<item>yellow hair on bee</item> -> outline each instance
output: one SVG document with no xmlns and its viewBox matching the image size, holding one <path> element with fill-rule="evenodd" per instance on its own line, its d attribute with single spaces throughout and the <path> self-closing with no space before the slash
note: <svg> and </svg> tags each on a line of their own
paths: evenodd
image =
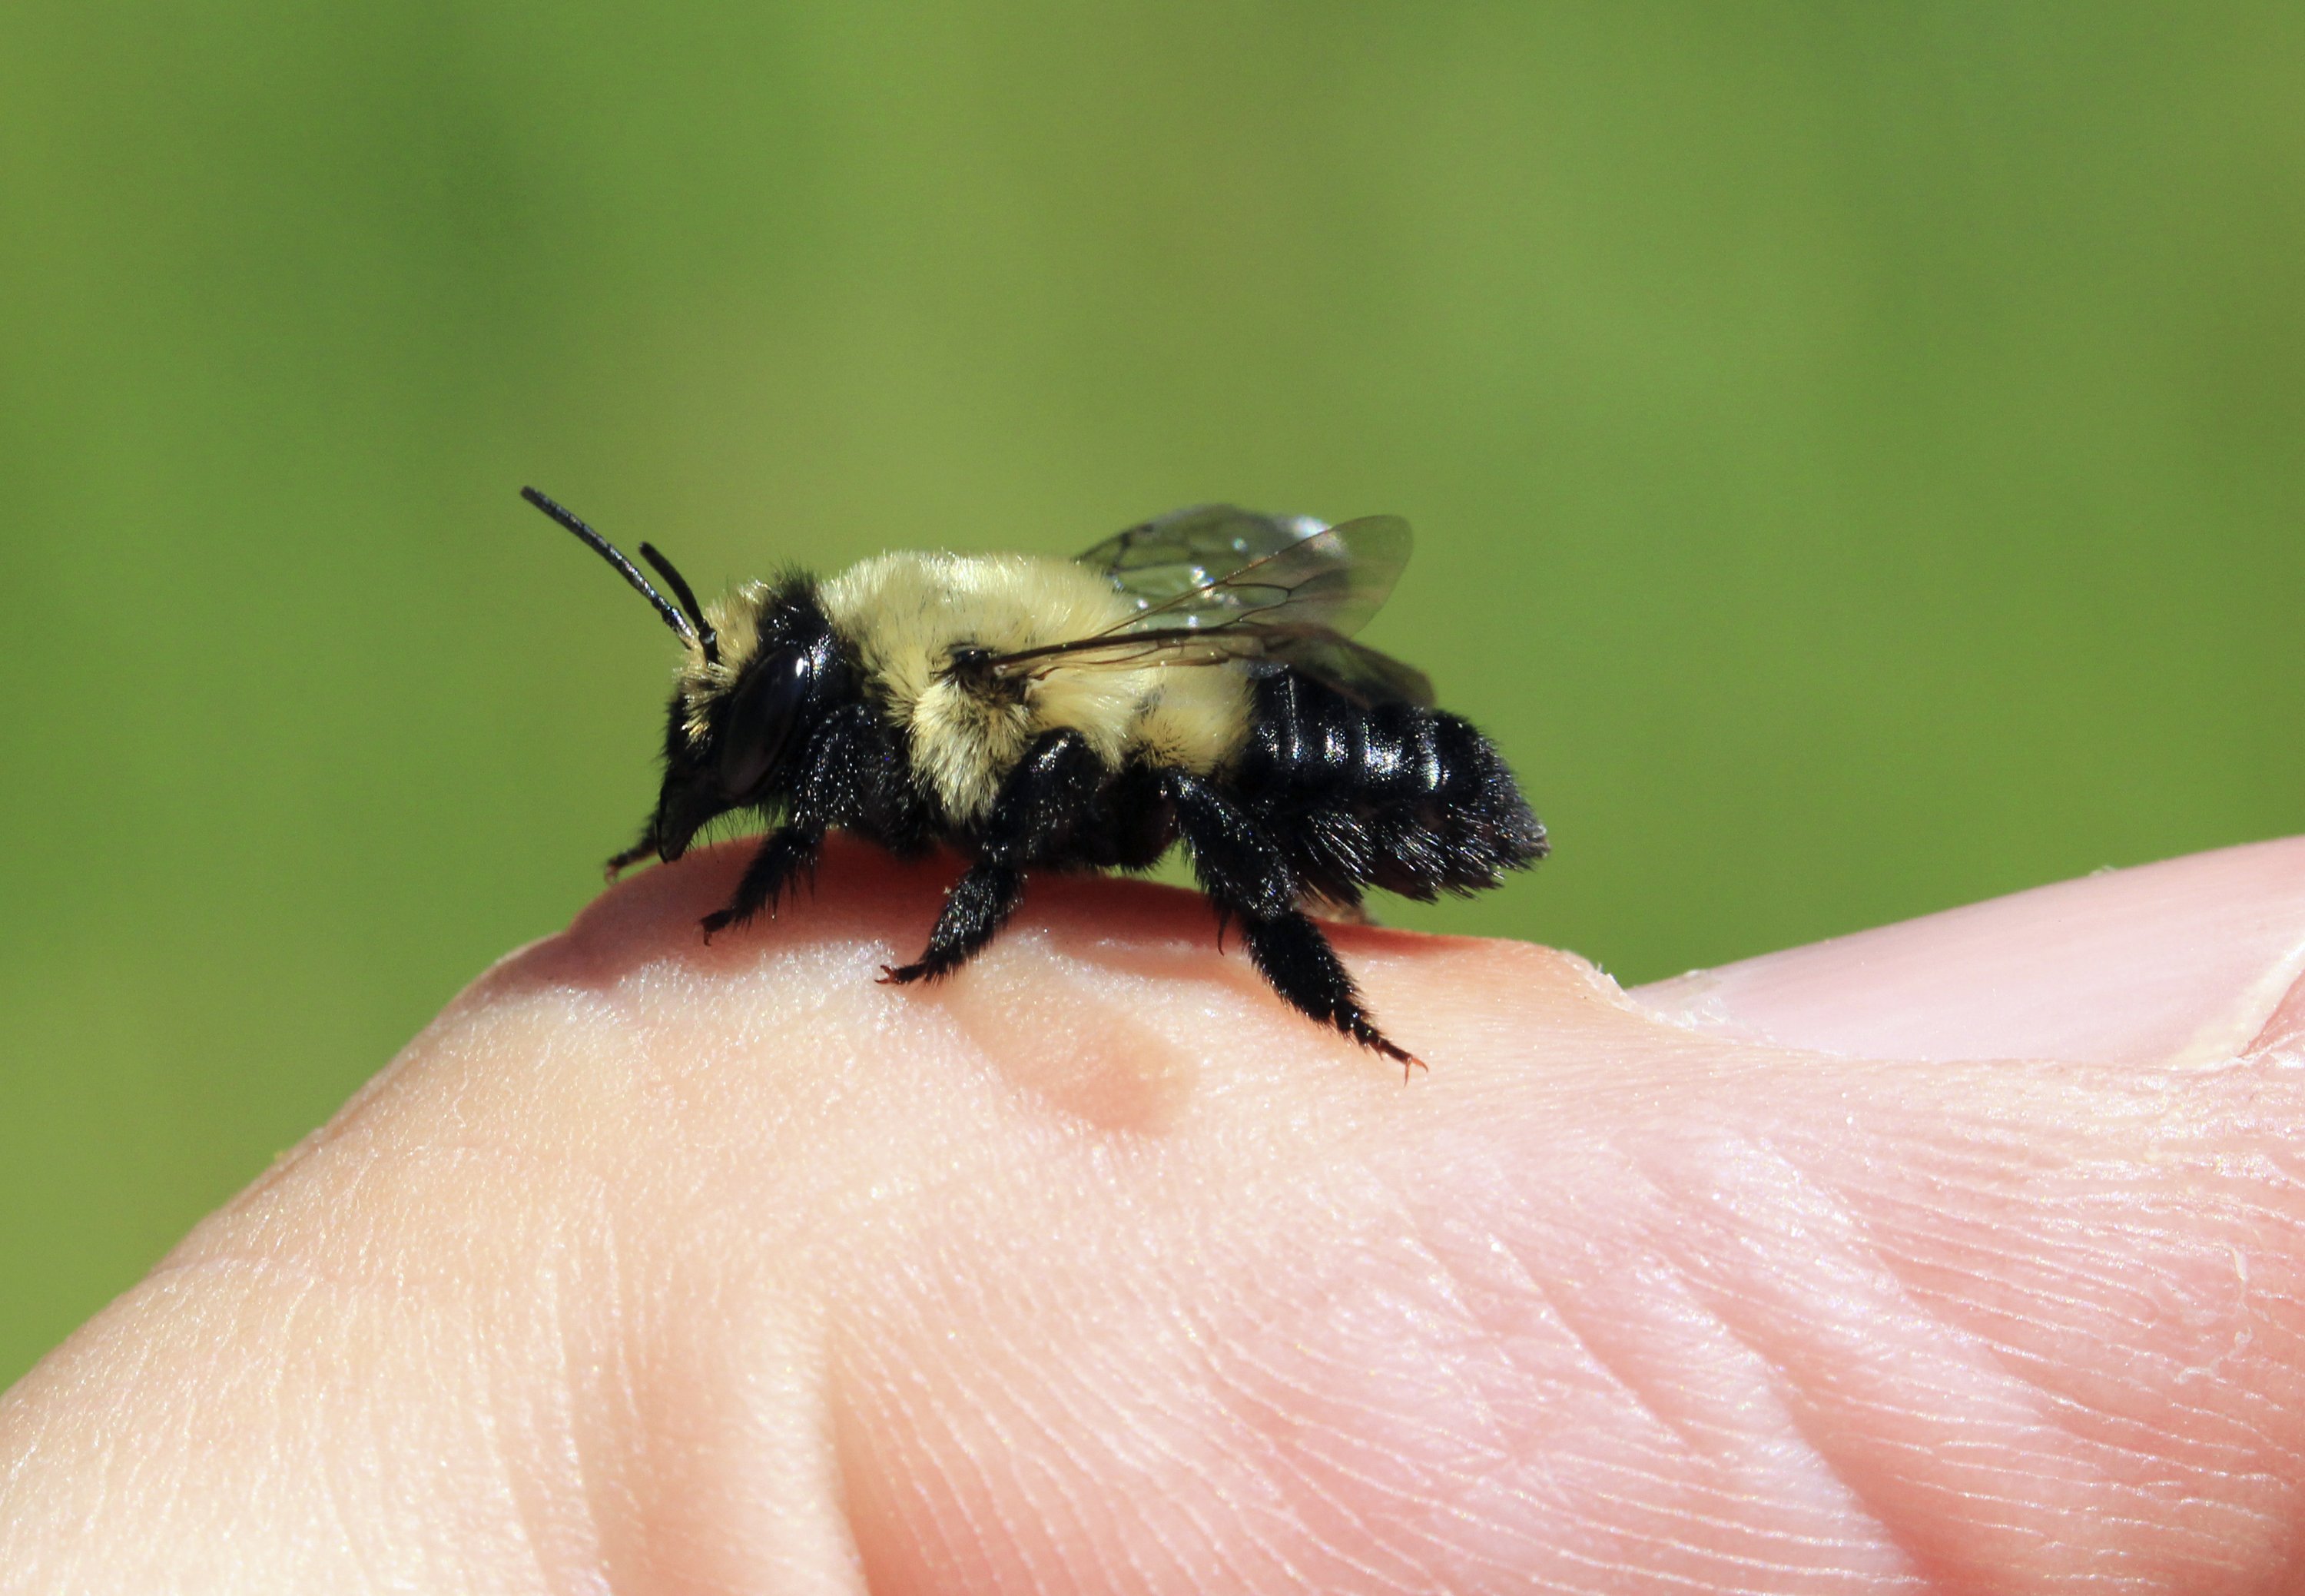
<svg viewBox="0 0 2305 1596">
<path fill-rule="evenodd" d="M 1056 729 L 1076 730 L 1110 767 L 1141 749 L 1162 763 L 1205 772 L 1239 745 L 1249 710 L 1246 676 L 1236 665 L 1132 669 L 1052 667 L 1030 679 L 986 689 L 966 685 L 949 670 L 957 650 L 975 649 L 997 655 L 1089 637 L 1132 619 L 1136 609 L 1098 573 L 1071 561 L 1025 556 L 902 552 L 867 560 L 821 584 L 818 598 L 835 632 L 857 650 L 864 676 L 884 713 L 908 732 L 917 772 L 954 822 L 974 823 L 988 814 L 1002 780 L 1040 733 Z"/>
<path fill-rule="evenodd" d="M 707 709 L 712 699 L 733 687 L 744 667 L 751 661 L 758 646 L 758 617 L 770 592 L 769 585 L 754 581 L 704 605 L 705 619 L 717 636 L 718 661 L 708 661 L 701 646 L 693 643 L 685 644 L 676 681 L 686 708 L 683 730 L 692 741 L 701 740 L 708 732 Z"/>
<path fill-rule="evenodd" d="M 1144 673 L 1156 678 L 1155 688 L 1140 707 L 1130 741 L 1152 764 L 1205 774 L 1225 763 L 1240 747 L 1247 733 L 1250 710 L 1248 681 L 1242 666 L 1230 662 L 1208 665 L 1173 664 Z"/>
</svg>

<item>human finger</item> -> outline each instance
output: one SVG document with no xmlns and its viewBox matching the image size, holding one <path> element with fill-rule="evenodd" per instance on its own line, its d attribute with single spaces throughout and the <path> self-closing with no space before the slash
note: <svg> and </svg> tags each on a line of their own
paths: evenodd
<svg viewBox="0 0 2305 1596">
<path fill-rule="evenodd" d="M 2295 1202 L 2278 1151 L 2297 1107 L 2279 1049 L 2178 1076 L 2056 1059 L 1921 1067 L 1705 1035 L 1646 1012 L 1574 960 L 1518 945 L 1342 934 L 1381 1015 L 1436 1066 L 1414 1086 L 1277 1008 L 1186 897 L 1107 884 L 1039 887 L 1015 932 L 958 981 L 894 994 L 866 978 L 926 922 L 937 881 L 846 851 L 803 913 L 703 950 L 692 922 L 727 883 L 725 858 L 651 875 L 484 980 L 354 1105 L 9 1399 L 15 1569 L 96 1554 L 55 1528 L 111 1514 L 105 1549 L 181 1588 L 339 1588 L 347 1566 L 487 1588 L 579 1581 L 759 1588 L 1525 1588 L 1532 1583 L 1790 1589 L 2026 1576 L 2201 1589 L 2263 1574 L 2293 1512 Z"/>
</svg>

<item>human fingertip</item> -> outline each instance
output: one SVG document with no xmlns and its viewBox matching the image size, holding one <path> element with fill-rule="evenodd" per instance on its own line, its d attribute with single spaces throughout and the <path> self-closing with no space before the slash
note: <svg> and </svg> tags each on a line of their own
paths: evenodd
<svg viewBox="0 0 2305 1596">
<path fill-rule="evenodd" d="M 2305 971 L 2305 838 L 2292 838 L 2110 871 L 1637 988 L 1633 997 L 1663 1017 L 1722 1035 L 1849 1055 L 1943 1060 L 2028 1056 L 2129 1064 L 2230 1058 L 2250 1048 Z"/>
</svg>

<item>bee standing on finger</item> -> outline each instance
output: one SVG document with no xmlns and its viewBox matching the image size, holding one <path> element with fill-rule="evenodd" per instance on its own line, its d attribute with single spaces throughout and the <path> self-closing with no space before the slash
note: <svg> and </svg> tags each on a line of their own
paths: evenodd
<svg viewBox="0 0 2305 1596">
<path fill-rule="evenodd" d="M 701 827 L 732 811 L 757 812 L 770 826 L 727 905 L 702 922 L 707 937 L 773 907 L 814 866 L 825 832 L 837 827 L 910 857 L 944 841 L 971 858 L 915 961 L 883 971 L 896 984 L 948 976 L 988 945 L 1019 904 L 1028 869 L 1145 869 L 1181 841 L 1221 922 L 1237 926 L 1256 968 L 1287 1003 L 1405 1066 L 1419 1062 L 1382 1033 L 1309 910 L 1351 915 L 1372 886 L 1421 900 L 1485 889 L 1545 854 L 1546 838 L 1495 748 L 1466 721 L 1438 710 L 1424 675 L 1350 639 L 1388 594 L 1410 550 L 1407 524 L 1383 516 L 1334 525 L 1219 506 L 1181 510 L 1127 530 L 1072 561 L 1025 555 L 882 554 L 824 580 L 800 574 L 746 585 L 703 607 L 675 568 L 646 542 L 640 552 L 679 600 L 677 607 L 599 533 L 532 487 L 523 496 L 599 552 L 653 603 L 687 650 L 668 710 L 659 800 L 636 843 L 608 861 L 609 875 L 643 858 L 678 859 Z"/>
</svg>

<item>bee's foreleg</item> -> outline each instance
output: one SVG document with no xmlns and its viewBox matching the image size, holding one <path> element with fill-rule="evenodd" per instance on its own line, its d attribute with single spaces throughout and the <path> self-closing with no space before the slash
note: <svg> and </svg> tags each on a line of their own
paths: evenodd
<svg viewBox="0 0 2305 1596">
<path fill-rule="evenodd" d="M 604 863 L 604 876 L 608 882 L 614 883 L 624 870 L 659 852 L 652 822 L 634 844 L 613 856 Z"/>
<path fill-rule="evenodd" d="M 823 827 L 793 823 L 775 830 L 764 841 L 749 863 L 728 905 L 701 920 L 706 940 L 730 925 L 744 923 L 765 907 L 771 909 L 795 881 L 813 870 L 821 852 Z"/>
</svg>

